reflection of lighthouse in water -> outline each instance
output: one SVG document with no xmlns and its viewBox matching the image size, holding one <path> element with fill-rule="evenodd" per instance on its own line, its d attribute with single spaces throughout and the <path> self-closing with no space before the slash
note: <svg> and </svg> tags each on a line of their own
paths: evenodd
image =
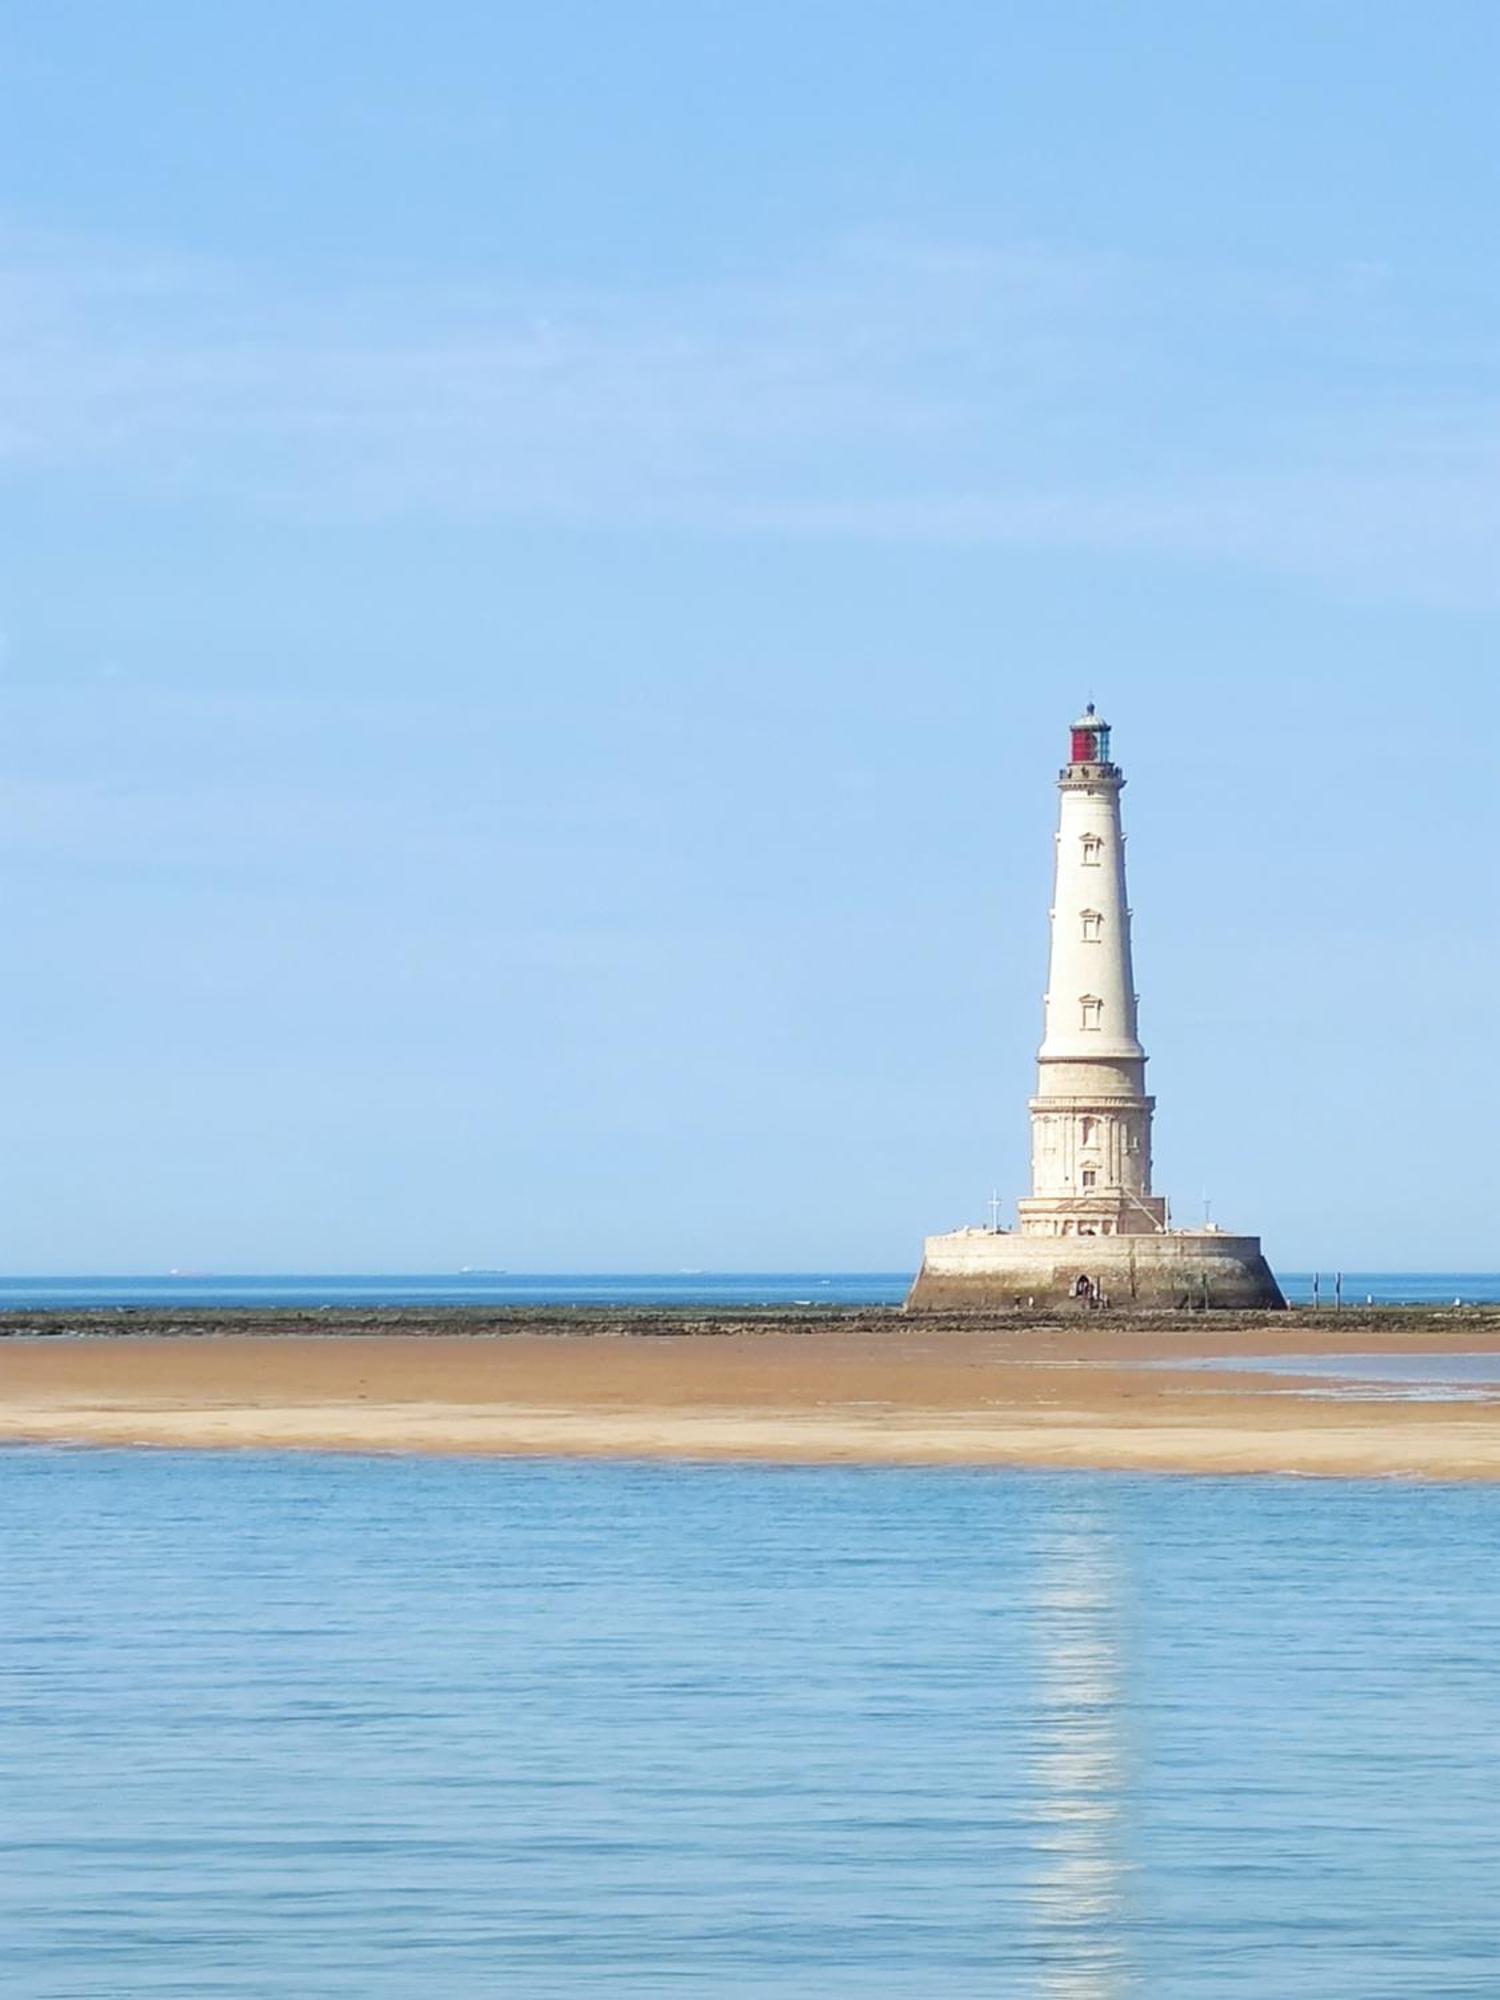
<svg viewBox="0 0 1500 2000">
<path fill-rule="evenodd" d="M 1124 1806 L 1127 1783 L 1122 1729 L 1121 1576 L 1112 1530 L 1097 1499 L 1069 1501 L 1043 1530 L 1040 1577 L 1035 1600 L 1036 1719 L 1028 1767 L 1038 1864 L 1030 1892 L 1032 1929 L 1041 1968 L 1036 1991 L 1052 2000 L 1123 2000 L 1134 1987 L 1122 1941 L 1128 1871 Z"/>
</svg>

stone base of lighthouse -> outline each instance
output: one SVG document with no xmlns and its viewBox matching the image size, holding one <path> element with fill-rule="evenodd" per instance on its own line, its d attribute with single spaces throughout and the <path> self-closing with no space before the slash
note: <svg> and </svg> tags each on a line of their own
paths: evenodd
<svg viewBox="0 0 1500 2000">
<path fill-rule="evenodd" d="M 1123 1311 L 1284 1309 L 1285 1301 L 1257 1238 L 1210 1230 L 1100 1236 L 1047 1236 L 972 1228 L 926 1238 L 922 1266 L 906 1302 L 906 1311 L 1118 1310 Z"/>
</svg>

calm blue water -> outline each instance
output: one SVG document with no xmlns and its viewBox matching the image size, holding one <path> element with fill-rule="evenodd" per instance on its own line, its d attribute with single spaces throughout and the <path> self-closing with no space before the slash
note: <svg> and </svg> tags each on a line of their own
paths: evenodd
<svg viewBox="0 0 1500 2000">
<path fill-rule="evenodd" d="M 0 1989 L 17 2000 L 248 2000 L 691 1995 L 986 2000 L 1443 2000 L 1496 1994 L 1500 1952 L 1500 1496 L 1481 1488 L 902 1470 L 756 1469 L 36 1450 L 0 1454 L 8 1585 L 0 1640 Z"/>
<path fill-rule="evenodd" d="M 444 1274 L 234 1276 L 209 1274 L 75 1278 L 51 1276 L 0 1278 L 0 1309 L 171 1305 L 182 1306 L 354 1306 L 531 1305 L 626 1306 L 899 1304 L 914 1274 L 749 1274 L 694 1272 L 671 1274 L 522 1274 L 467 1272 Z"/>
<path fill-rule="evenodd" d="M 1153 1369 L 1182 1368 L 1192 1370 L 1267 1373 L 1330 1386 L 1334 1390 L 1365 1392 L 1375 1387 L 1396 1400 L 1494 1400 L 1500 1396 L 1500 1350 L 1451 1353 L 1406 1352 L 1365 1354 L 1256 1356 L 1244 1354 L 1220 1354 L 1169 1361 L 1154 1360 L 1144 1365 Z"/>
<path fill-rule="evenodd" d="M 240 1276 L 208 1274 L 76 1278 L 55 1276 L 0 1278 L 0 1308 L 62 1308 L 170 1305 L 182 1306 L 537 1305 L 622 1306 L 895 1305 L 905 1297 L 913 1272 L 833 1273 L 519 1274 L 472 1272 L 445 1274 Z M 1436 1304 L 1500 1302 L 1500 1273 L 1345 1273 L 1343 1303 Z M 1313 1295 L 1311 1273 L 1280 1274 L 1288 1301 L 1307 1304 Z M 1333 1273 L 1324 1272 L 1321 1281 L 1321 1302 L 1333 1306 Z"/>
</svg>

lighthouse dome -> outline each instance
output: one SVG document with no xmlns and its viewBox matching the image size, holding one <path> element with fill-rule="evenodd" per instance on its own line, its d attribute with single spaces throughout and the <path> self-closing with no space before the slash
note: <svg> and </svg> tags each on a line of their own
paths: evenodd
<svg viewBox="0 0 1500 2000">
<path fill-rule="evenodd" d="M 1094 705 L 1090 702 L 1084 714 L 1072 723 L 1070 729 L 1070 765 L 1108 764 L 1110 759 L 1110 727 L 1096 712 Z"/>
</svg>

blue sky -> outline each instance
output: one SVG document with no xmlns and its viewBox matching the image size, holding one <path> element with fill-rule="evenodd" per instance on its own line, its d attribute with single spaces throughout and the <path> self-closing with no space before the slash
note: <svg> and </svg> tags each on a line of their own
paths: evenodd
<svg viewBox="0 0 1500 2000">
<path fill-rule="evenodd" d="M 60 3 L 1 15 L 0 878 L 6 915 L 0 1263 L 6 1270 L 903 1268 L 922 1237 L 1025 1190 L 1025 1102 L 1039 1027 L 1055 774 L 1068 717 L 1091 694 L 1112 719 L 1124 767 L 1143 1026 L 1158 1100 L 1158 1182 L 1179 1212 L 1259 1229 L 1283 1266 L 1500 1267 L 1495 1165 L 1495 661 L 1500 592 L 1500 161 L 1492 131 L 1499 16 L 1482 4 L 712 4 L 110 6 Z"/>
</svg>

